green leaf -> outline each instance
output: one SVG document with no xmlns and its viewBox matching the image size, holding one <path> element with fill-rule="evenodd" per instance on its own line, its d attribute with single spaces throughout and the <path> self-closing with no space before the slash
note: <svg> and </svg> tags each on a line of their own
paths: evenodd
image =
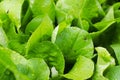
<svg viewBox="0 0 120 80">
<path fill-rule="evenodd" d="M 22 56 L 20 54 L 13 51 L 12 50 L 0 47 L 0 63 L 6 67 L 7 68 L 14 73 L 16 80 L 37 80 L 35 79 L 42 80 L 48 80 L 49 78 L 50 72 L 48 67 L 44 60 L 40 58 L 34 58 L 27 60 Z"/>
<path fill-rule="evenodd" d="M 0 45 L 5 46 L 3 47 L 7 47 L 8 43 L 8 40 L 6 35 L 2 27 L 2 21 L 0 19 Z"/>
<path fill-rule="evenodd" d="M 38 16 L 34 18 L 27 24 L 25 31 L 26 34 L 29 34 L 34 32 L 35 30 L 40 24 L 43 18 L 43 16 Z"/>
<path fill-rule="evenodd" d="M 3 29 L 8 39 L 8 41 L 14 39 L 18 38 L 17 37 L 16 29 L 14 23 L 12 23 L 7 14 L 0 14 L 1 22 L 2 23 L 1 26 Z"/>
<path fill-rule="evenodd" d="M 111 35 L 115 33 L 110 31 L 114 31 L 112 30 L 116 28 L 112 28 L 113 26 L 111 25 L 115 24 L 116 21 L 114 17 L 114 11 L 112 6 L 111 6 L 105 17 L 99 22 L 94 24 L 94 27 L 99 30 L 95 32 L 94 31 L 91 33 L 90 34 L 95 44 L 100 44 L 100 42 L 104 43 L 102 44 L 105 45 L 111 42 L 110 39 L 111 39 L 113 35 Z M 107 35 L 110 34 L 109 36 Z"/>
<path fill-rule="evenodd" d="M 66 74 L 62 76 L 64 76 L 64 77 L 69 79 L 76 80 L 85 80 L 89 78 L 93 75 L 94 68 L 94 64 L 92 60 L 83 56 L 79 56 L 77 59 L 76 63 L 75 64 L 71 70 L 69 70 L 71 71 Z"/>
<path fill-rule="evenodd" d="M 112 6 L 111 6 L 108 12 L 103 19 L 99 22 L 94 24 L 95 28 L 98 28 L 96 29 L 101 30 L 108 26 L 109 26 L 114 23 L 115 23 L 114 12 L 114 10 Z"/>
<path fill-rule="evenodd" d="M 30 2 L 30 7 L 33 13 L 33 15 L 34 17 L 40 15 L 44 15 L 48 14 L 50 18 L 54 21 L 55 15 L 55 10 L 54 1 L 52 0 L 29 0 Z"/>
<path fill-rule="evenodd" d="M 52 35 L 51 41 L 54 43 L 55 43 L 57 35 L 58 34 L 64 30 L 66 28 L 70 26 L 71 25 L 69 25 L 64 21 L 62 22 L 53 30 Z"/>
<path fill-rule="evenodd" d="M 32 70 L 32 74 L 28 74 L 28 75 L 30 78 L 30 80 L 49 80 L 49 78 L 50 72 L 48 67 L 44 60 L 39 58 L 31 58 L 33 59 L 29 59 L 27 65 L 28 63 L 28 65 L 31 69 Z"/>
<path fill-rule="evenodd" d="M 88 32 L 85 31 L 76 27 L 67 27 L 69 28 L 65 28 L 62 32 L 57 35 L 55 43 L 57 44 L 62 51 L 66 60 L 70 61 L 70 60 L 74 61 L 72 60 L 77 60 L 75 59 L 79 56 L 77 55 L 82 55 L 87 57 L 90 58 L 94 55 L 93 54 L 94 49 L 92 40 Z"/>
<path fill-rule="evenodd" d="M 112 44 L 111 46 L 113 49 L 115 53 L 118 63 L 120 64 L 120 53 L 119 55 L 120 51 L 120 43 L 115 43 L 117 44 Z"/>
<path fill-rule="evenodd" d="M 9 48 L 21 54 L 21 55 L 25 55 L 25 44 L 23 44 L 16 40 L 10 40 L 8 45 L 8 49 Z"/>
<path fill-rule="evenodd" d="M 0 80 L 2 75 L 5 71 L 7 69 L 0 63 Z"/>
<path fill-rule="evenodd" d="M 38 27 L 32 34 L 29 39 L 26 46 L 26 56 L 29 50 L 30 50 L 32 46 L 42 38 L 44 38 L 42 37 L 46 35 L 51 36 L 53 29 L 53 25 L 51 19 L 47 16 L 45 16 L 42 21 L 40 25 Z"/>
<path fill-rule="evenodd" d="M 109 80 L 107 78 L 103 76 L 104 71 L 109 67 L 115 65 L 115 60 L 114 59 L 105 48 L 101 47 L 97 47 L 96 50 L 98 54 L 97 62 L 96 67 L 96 69 L 94 75 L 92 79 L 95 80 Z"/>
<path fill-rule="evenodd" d="M 119 47 L 120 49 L 120 25 L 119 27 L 120 23 L 120 22 L 117 22 L 116 27 L 114 31 L 114 34 L 111 46 L 113 49 L 115 53 L 118 63 L 119 65 L 120 63 L 120 56 L 119 55 L 120 51 Z"/>
<path fill-rule="evenodd" d="M 96 0 L 90 0 L 92 1 L 88 0 L 73 0 L 75 1 L 71 0 L 67 1 L 69 0 L 59 0 L 56 5 L 57 9 L 56 10 L 58 22 L 60 22 L 66 20 L 70 22 L 75 18 L 79 19 L 77 18 L 84 19 L 90 19 L 91 20 L 93 18 L 98 16 L 98 13 L 104 13 L 101 9 L 103 8 L 100 8 L 100 5 L 98 1 Z"/>
<path fill-rule="evenodd" d="M 51 68 L 52 67 L 54 66 L 60 74 L 63 74 L 64 68 L 65 63 L 64 58 L 61 51 L 60 50 L 56 45 L 48 41 L 42 41 L 44 42 L 36 43 L 33 47 L 28 53 L 28 57 L 31 58 L 38 57 L 36 58 L 41 58 L 45 59 L 45 60 L 48 64 Z"/>
<path fill-rule="evenodd" d="M 119 80 L 120 78 L 119 74 L 120 76 L 120 66 L 115 66 L 113 67 L 112 67 L 106 70 L 105 77 L 106 77 L 110 80 Z"/>
<path fill-rule="evenodd" d="M 78 26 L 83 29 L 87 31 L 89 30 L 89 25 L 88 21 L 83 19 L 84 20 L 80 20 L 79 18 Z"/>
<path fill-rule="evenodd" d="M 5 48 L 0 47 L 0 63 L 3 65 L 7 68 L 14 73 L 16 80 L 21 80 L 22 79 L 22 80 L 29 80 L 28 77 L 19 72 L 17 69 L 17 66 L 14 64 L 13 59 L 17 58 L 14 56 L 15 52 L 12 52 L 11 51 Z M 14 57 L 13 56 L 14 56 Z"/>
<path fill-rule="evenodd" d="M 120 8 L 119 10 L 120 4 L 120 2 L 118 2 L 113 5 L 114 9 L 114 14 L 115 18 L 120 18 L 120 13 L 119 15 L 120 11 Z"/>
<path fill-rule="evenodd" d="M 102 4 L 103 2 L 104 4 L 106 0 L 97 0 Z"/>
<path fill-rule="evenodd" d="M 7 13 L 12 22 L 16 25 L 17 29 L 19 29 L 21 25 L 21 11 L 22 5 L 24 1 L 25 0 L 5 0 L 1 2 L 0 5 L 1 10 L 2 10 L 6 13 Z"/>
</svg>

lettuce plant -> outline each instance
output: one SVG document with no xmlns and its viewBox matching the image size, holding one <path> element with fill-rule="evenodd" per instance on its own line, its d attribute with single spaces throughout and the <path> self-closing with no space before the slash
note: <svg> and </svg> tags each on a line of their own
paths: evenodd
<svg viewBox="0 0 120 80">
<path fill-rule="evenodd" d="M 0 0 L 0 80 L 119 80 L 120 70 L 120 2 L 117 0 Z"/>
</svg>

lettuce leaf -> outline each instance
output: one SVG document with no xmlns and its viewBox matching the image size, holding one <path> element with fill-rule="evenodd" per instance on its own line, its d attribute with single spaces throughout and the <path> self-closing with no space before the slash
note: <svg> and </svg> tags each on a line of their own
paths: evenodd
<svg viewBox="0 0 120 80">
<path fill-rule="evenodd" d="M 94 64 L 92 60 L 83 56 L 80 55 L 77 59 L 76 62 L 73 67 L 67 74 L 63 75 L 65 77 L 69 79 L 76 80 L 84 80 L 90 78 L 93 74 L 94 68 Z"/>
<path fill-rule="evenodd" d="M 90 33 L 88 33 L 85 31 L 76 27 L 69 27 L 67 28 L 66 28 L 61 32 L 57 35 L 56 39 L 55 44 L 57 44 L 62 51 L 64 56 L 67 61 L 75 61 L 78 56 L 81 55 L 85 56 L 89 58 L 92 58 L 93 54 L 94 48 L 93 44 L 92 39 L 89 34 Z"/>
<path fill-rule="evenodd" d="M 45 16 L 42 21 L 40 25 L 38 27 L 32 34 L 28 40 L 27 44 L 26 45 L 26 54 L 27 56 L 28 52 L 32 46 L 42 38 L 44 37 L 42 36 L 48 35 L 46 36 L 51 36 L 53 29 L 53 25 L 51 19 L 47 16 Z"/>
<path fill-rule="evenodd" d="M 64 58 L 61 51 L 60 50 L 56 45 L 51 42 L 47 41 L 43 41 L 43 42 L 36 43 L 33 47 L 28 53 L 28 56 L 26 57 L 31 58 L 42 58 L 47 62 L 50 67 L 50 68 L 55 67 L 59 74 L 63 74 L 64 70 L 64 67 L 65 63 Z"/>
<path fill-rule="evenodd" d="M 55 8 L 53 0 L 29 0 L 30 4 L 30 7 L 32 11 L 34 17 L 40 15 L 44 15 L 48 14 L 50 18 L 54 21 L 55 19 Z"/>
<path fill-rule="evenodd" d="M 15 52 L 11 50 L 6 48 L 0 47 L 0 63 L 12 72 L 13 72 L 14 76 L 15 76 L 16 80 L 22 80 L 20 79 L 25 80 L 34 80 L 38 79 L 43 80 L 48 80 L 49 78 L 49 76 L 50 72 L 48 67 L 44 60 L 40 58 L 33 58 L 28 60 L 26 59 L 18 53 Z M 40 67 L 42 68 L 39 68 Z"/>
<path fill-rule="evenodd" d="M 19 29 L 21 25 L 21 11 L 22 9 L 21 8 L 24 1 L 25 0 L 5 0 L 1 2 L 0 5 L 0 11 L 4 11 L 2 12 L 7 13 L 12 22 L 16 25 L 17 29 Z"/>
<path fill-rule="evenodd" d="M 110 80 L 119 80 L 120 79 L 119 74 L 120 76 L 120 66 L 114 66 L 106 70 L 105 76 Z"/>
<path fill-rule="evenodd" d="M 104 12 L 101 7 L 98 1 L 96 0 L 90 0 L 92 1 L 86 0 L 73 0 L 75 1 L 71 0 L 67 1 L 69 0 L 59 0 L 56 5 L 57 9 L 56 7 L 56 11 L 57 15 L 56 13 L 58 22 L 59 23 L 65 20 L 66 21 L 69 23 L 71 23 L 73 19 L 77 18 L 80 22 L 80 24 L 82 20 L 88 20 L 89 21 L 93 18 L 98 16 L 98 14 L 102 14 L 100 13 L 104 14 Z"/>
<path fill-rule="evenodd" d="M 96 69 L 93 77 L 92 80 L 109 80 L 109 79 L 103 76 L 104 71 L 109 67 L 112 66 L 116 65 L 115 64 L 115 60 L 109 53 L 105 48 L 101 47 L 96 47 L 96 51 L 98 52 L 97 62 L 96 65 Z"/>
<path fill-rule="evenodd" d="M 6 35 L 2 27 L 2 21 L 0 19 L 0 37 L 1 35 L 0 40 L 0 45 L 5 46 L 3 47 L 7 47 L 8 43 L 8 40 Z"/>
</svg>

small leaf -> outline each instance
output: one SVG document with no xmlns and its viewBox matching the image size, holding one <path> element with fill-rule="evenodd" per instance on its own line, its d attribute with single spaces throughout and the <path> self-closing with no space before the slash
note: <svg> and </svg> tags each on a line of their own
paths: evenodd
<svg viewBox="0 0 120 80">
<path fill-rule="evenodd" d="M 120 76 L 120 66 L 114 66 L 106 70 L 105 74 L 105 78 L 106 77 L 110 80 L 119 80 L 120 78 L 119 74 Z"/>
<path fill-rule="evenodd" d="M 7 68 L 14 73 L 16 80 L 22 80 L 20 79 L 25 80 L 29 80 L 29 78 L 18 71 L 16 66 L 13 61 L 14 58 L 17 58 L 15 57 L 13 58 L 12 56 L 14 55 L 14 52 L 12 52 L 8 49 L 0 47 L 0 64 L 1 64 Z"/>
<path fill-rule="evenodd" d="M 104 18 L 99 22 L 94 24 L 95 28 L 98 28 L 96 29 L 101 30 L 108 26 L 109 26 L 114 23 L 115 23 L 114 14 L 114 10 L 112 6 L 111 6 L 108 12 Z"/>
<path fill-rule="evenodd" d="M 3 47 L 7 47 L 8 43 L 8 40 L 6 35 L 2 27 L 2 21 L 0 19 L 0 45 L 5 46 Z"/>
<path fill-rule="evenodd" d="M 2 10 L 6 13 L 8 13 L 8 15 L 12 22 L 16 25 L 17 29 L 19 29 L 21 25 L 21 21 L 20 23 L 21 19 L 21 11 L 22 5 L 24 1 L 25 0 L 5 0 L 1 2 L 0 5 L 1 10 Z"/>
<path fill-rule="evenodd" d="M 44 80 L 49 80 L 49 78 L 50 72 L 48 67 L 44 60 L 40 58 L 33 58 L 28 60 L 26 59 L 18 53 L 15 52 L 11 50 L 6 48 L 0 47 L 0 64 L 2 64 L 4 66 L 12 72 L 13 72 L 16 79 L 17 80 L 37 80 L 35 79 Z"/>
<path fill-rule="evenodd" d="M 101 47 L 97 47 L 96 50 L 98 54 L 97 62 L 96 66 L 96 70 L 92 79 L 93 80 L 109 80 L 107 78 L 103 76 L 104 71 L 109 67 L 115 65 L 115 60 L 114 59 L 105 48 Z"/>
<path fill-rule="evenodd" d="M 30 7 L 33 13 L 33 15 L 34 17 L 40 15 L 46 15 L 47 14 L 54 22 L 55 14 L 55 10 L 54 1 L 52 0 L 29 0 L 30 2 Z"/>
<path fill-rule="evenodd" d="M 38 16 L 34 18 L 27 24 L 26 30 L 25 28 L 25 33 L 28 34 L 33 33 L 35 30 L 40 24 L 43 18 L 43 16 Z"/>
<path fill-rule="evenodd" d="M 76 63 L 75 64 L 71 70 L 69 70 L 71 71 L 66 74 L 62 76 L 64 76 L 64 77 L 69 79 L 76 80 L 85 80 L 89 78 L 93 75 L 94 68 L 94 64 L 92 60 L 83 56 L 79 56 L 77 59 Z"/>
<path fill-rule="evenodd" d="M 37 42 L 45 35 L 51 36 L 53 29 L 53 25 L 51 19 L 47 16 L 45 16 L 42 21 L 40 25 L 38 27 L 32 34 L 29 39 L 26 46 L 26 56 L 28 52 L 33 45 Z"/>
<path fill-rule="evenodd" d="M 64 58 L 61 51 L 59 49 L 56 45 L 48 41 L 42 41 L 44 42 L 37 43 L 34 45 L 32 49 L 28 52 L 28 56 L 26 57 L 30 58 L 34 58 L 34 57 L 38 58 L 42 58 L 47 62 L 50 67 L 53 67 L 54 66 L 60 74 L 63 74 L 64 68 L 65 63 Z"/>
<path fill-rule="evenodd" d="M 69 25 L 66 25 L 68 24 L 64 21 L 60 23 L 53 31 L 51 40 L 54 44 L 56 40 L 56 38 L 58 33 L 62 32 L 65 28 L 69 27 Z"/>
<path fill-rule="evenodd" d="M 118 63 L 120 64 L 120 53 L 119 55 L 120 51 L 120 43 L 115 43 L 117 44 L 112 44 L 111 46 L 113 49 L 115 53 Z"/>
<path fill-rule="evenodd" d="M 78 56 L 81 55 L 85 56 L 89 58 L 90 58 L 94 55 L 93 54 L 94 49 L 92 40 L 88 32 L 86 32 L 86 31 L 76 27 L 69 27 L 67 28 L 66 28 L 61 32 L 57 35 L 56 39 L 55 44 L 59 45 L 58 46 L 62 51 L 64 56 L 67 61 L 75 61 Z"/>
<path fill-rule="evenodd" d="M 103 11 L 101 7 L 100 9 L 100 5 L 99 2 L 95 0 L 90 0 L 92 1 L 88 0 L 73 0 L 75 1 L 71 0 L 67 1 L 69 0 L 58 0 L 56 4 L 56 11 L 57 19 L 59 23 L 63 21 L 69 21 L 67 22 L 71 23 L 71 21 L 75 18 L 79 19 L 77 18 L 91 20 L 93 18 L 98 16 L 98 14 L 102 14 L 102 16 L 104 12 Z"/>
</svg>

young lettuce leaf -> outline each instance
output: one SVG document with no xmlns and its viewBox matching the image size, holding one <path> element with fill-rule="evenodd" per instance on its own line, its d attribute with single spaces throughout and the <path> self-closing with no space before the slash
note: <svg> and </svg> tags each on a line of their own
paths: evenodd
<svg viewBox="0 0 120 80">
<path fill-rule="evenodd" d="M 7 68 L 14 73 L 16 80 L 37 80 L 35 79 L 42 80 L 48 80 L 49 78 L 50 72 L 48 67 L 44 60 L 40 58 L 34 58 L 27 60 L 22 56 L 18 53 L 15 52 L 11 50 L 6 48 L 0 47 L 0 63 L 6 67 Z"/>
<path fill-rule="evenodd" d="M 32 11 L 34 18 L 35 16 L 44 15 L 48 15 L 54 22 L 55 18 L 55 10 L 54 1 L 52 0 L 29 0 L 30 4 L 30 7 Z"/>
<path fill-rule="evenodd" d="M 16 66 L 12 60 L 13 58 L 12 57 L 14 53 L 10 51 L 9 50 L 2 47 L 0 47 L 0 63 L 10 70 L 11 71 L 13 72 L 16 78 L 16 80 L 22 80 L 20 79 L 25 80 L 29 80 L 29 78 L 18 71 Z M 12 53 L 13 53 L 13 54 L 12 55 Z"/>
<path fill-rule="evenodd" d="M 92 1 L 88 0 L 73 0 L 75 1 L 71 0 L 67 1 L 69 0 L 59 0 L 56 5 L 56 12 L 58 23 L 59 23 L 65 20 L 70 23 L 71 23 L 71 21 L 75 18 L 83 20 L 81 19 L 90 20 L 93 18 L 98 16 L 99 12 L 105 13 L 101 10 L 103 8 L 100 8 L 100 5 L 98 1 L 96 0 L 90 0 Z"/>
<path fill-rule="evenodd" d="M 112 28 L 112 25 L 116 22 L 115 18 L 114 18 L 114 9 L 113 9 L 113 6 L 112 6 L 109 8 L 109 10 L 106 15 L 101 21 L 94 24 L 94 26 L 98 31 L 90 33 L 90 34 L 95 44 L 100 44 L 101 40 L 102 39 L 103 42 L 102 43 L 104 42 L 107 43 L 107 42 L 111 42 L 111 41 L 107 41 L 107 38 L 111 38 L 113 33 L 112 33 L 108 31 L 109 33 L 111 33 L 111 36 L 110 35 L 107 37 L 102 36 L 105 35 L 105 32 L 110 29 L 109 28 Z M 110 39 L 108 39 L 108 40 L 110 40 Z M 107 35 L 108 35 L 108 34 Z M 106 41 L 106 42 L 105 41 Z M 105 45 L 105 44 L 104 45 Z M 108 45 L 108 44 L 107 44 Z"/>
<path fill-rule="evenodd" d="M 120 19 L 118 19 L 119 15 L 115 15 L 116 19 L 116 23 L 117 21 L 116 26 L 114 31 L 115 33 L 114 32 L 115 36 L 114 34 L 113 39 L 111 46 L 115 53 L 118 63 L 119 65 L 120 63 L 120 53 L 119 55 L 120 51 Z M 115 5 L 114 3 L 115 14 L 118 14 L 117 10 L 118 11 L 119 11 L 120 3 L 116 3 Z"/>
<path fill-rule="evenodd" d="M 85 80 L 89 78 L 93 75 L 94 68 L 94 64 L 92 60 L 83 56 L 80 55 L 77 59 L 77 60 L 73 67 L 70 71 L 71 72 L 66 73 L 68 74 L 63 75 L 64 77 L 69 79 L 76 80 Z"/>
<path fill-rule="evenodd" d="M 114 12 L 113 6 L 111 6 L 108 12 L 103 19 L 99 22 L 94 24 L 94 27 L 98 29 L 99 30 L 101 30 L 108 26 L 108 28 L 111 24 L 115 23 Z"/>
<path fill-rule="evenodd" d="M 109 80 L 109 79 L 103 76 L 104 71 L 109 67 L 115 65 L 115 60 L 114 59 L 105 48 L 101 47 L 96 47 L 96 50 L 98 54 L 97 62 L 96 67 L 96 69 L 93 77 L 92 80 Z"/>
<path fill-rule="evenodd" d="M 4 0 L 0 3 L 0 7 L 1 9 L 0 10 L 2 10 L 6 13 L 7 13 L 12 22 L 16 25 L 17 29 L 19 29 L 21 25 L 21 9 L 22 11 L 21 7 L 22 9 L 22 5 L 24 1 L 25 0 Z"/>
<path fill-rule="evenodd" d="M 2 21 L 0 19 L 0 45 L 5 46 L 3 47 L 7 47 L 8 43 L 8 40 L 6 35 L 2 27 Z"/>
<path fill-rule="evenodd" d="M 114 66 L 110 68 L 105 71 L 105 77 L 106 77 L 110 80 L 119 80 L 120 78 L 119 74 L 120 76 L 120 66 Z"/>
<path fill-rule="evenodd" d="M 51 41 L 54 43 L 55 43 L 57 35 L 58 34 L 64 30 L 66 28 L 71 26 L 69 25 L 64 21 L 62 22 L 53 30 L 52 35 Z"/>
<path fill-rule="evenodd" d="M 10 40 L 8 44 L 8 48 L 10 48 L 10 49 L 15 51 L 21 54 L 21 55 L 25 55 L 25 45 L 27 45 L 23 43 L 19 43 L 21 42 L 17 40 Z"/>
<path fill-rule="evenodd" d="M 59 74 L 63 74 L 64 68 L 65 63 L 64 58 L 61 51 L 60 50 L 56 45 L 51 42 L 47 41 L 43 41 L 43 42 L 36 43 L 33 47 L 34 48 L 30 49 L 29 53 L 28 51 L 28 56 L 26 57 L 30 58 L 34 58 L 34 57 L 38 58 L 42 58 L 47 62 L 50 67 L 55 67 L 56 69 L 59 73 Z"/>
<path fill-rule="evenodd" d="M 113 5 L 114 9 L 115 14 L 114 12 L 115 18 L 120 18 L 120 13 L 119 15 L 120 12 L 119 6 L 120 8 L 120 2 L 118 2 Z"/>
<path fill-rule="evenodd" d="M 53 25 L 51 19 L 47 16 L 45 16 L 42 21 L 40 25 L 38 27 L 32 34 L 29 39 L 26 45 L 26 54 L 27 56 L 28 52 L 36 42 L 38 42 L 43 36 L 48 35 L 46 36 L 51 36 L 53 29 Z"/>
<path fill-rule="evenodd" d="M 35 30 L 40 24 L 44 16 L 38 16 L 34 18 L 27 24 L 25 31 L 26 34 L 29 34 L 34 32 Z"/>
<path fill-rule="evenodd" d="M 55 44 L 57 44 L 62 51 L 64 56 L 67 61 L 75 61 L 78 56 L 81 55 L 85 56 L 89 58 L 92 58 L 94 49 L 92 39 L 89 34 L 89 33 L 83 30 L 76 27 L 70 27 L 66 28 L 61 32 L 57 35 L 56 39 Z"/>
</svg>

